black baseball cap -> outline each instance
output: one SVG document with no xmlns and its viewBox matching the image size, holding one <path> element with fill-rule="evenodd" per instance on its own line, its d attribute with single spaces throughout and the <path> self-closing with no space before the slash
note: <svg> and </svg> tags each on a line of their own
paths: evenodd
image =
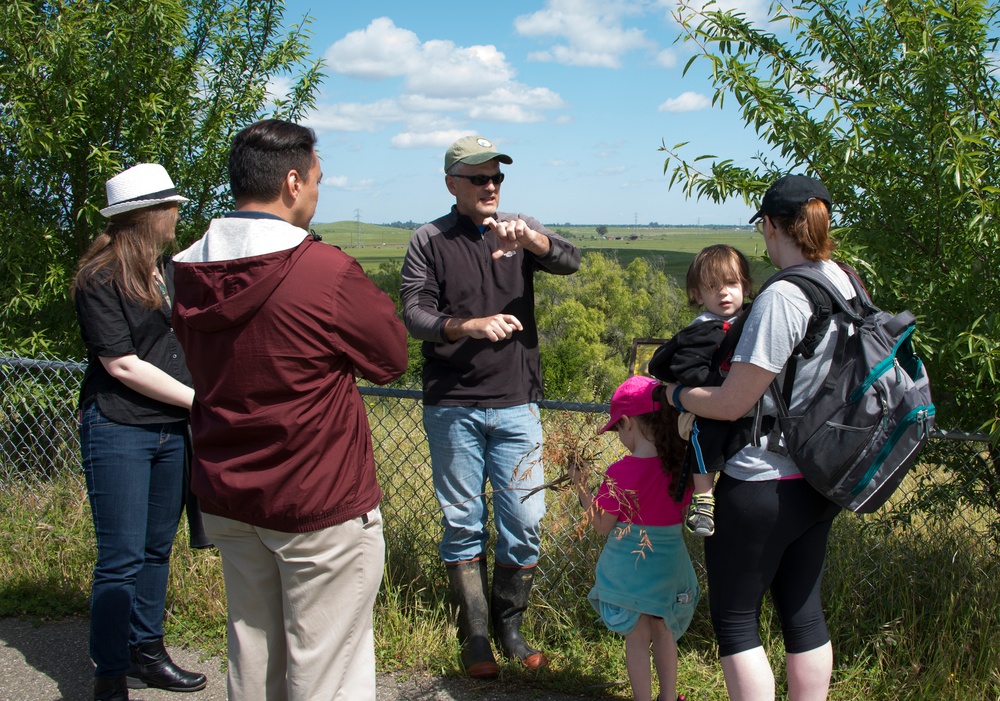
<svg viewBox="0 0 1000 701">
<path fill-rule="evenodd" d="M 819 199 L 825 203 L 829 211 L 833 207 L 829 192 L 822 182 L 814 178 L 803 175 L 787 175 L 773 182 L 764 195 L 760 208 L 750 220 L 751 224 L 765 215 L 784 218 L 795 218 L 803 205 L 810 200 Z"/>
</svg>

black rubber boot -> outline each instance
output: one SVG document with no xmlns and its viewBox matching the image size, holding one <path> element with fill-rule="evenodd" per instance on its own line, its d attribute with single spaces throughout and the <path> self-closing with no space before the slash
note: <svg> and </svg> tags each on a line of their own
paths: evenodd
<svg viewBox="0 0 1000 701">
<path fill-rule="evenodd" d="M 483 679 L 492 679 L 497 677 L 499 672 L 492 650 L 489 638 L 489 608 L 487 600 L 487 565 L 484 557 L 476 560 L 446 565 L 449 581 L 449 589 L 453 603 L 457 610 L 458 637 L 462 647 L 461 657 L 467 676 Z"/>
<path fill-rule="evenodd" d="M 192 692 L 202 690 L 207 684 L 207 678 L 202 674 L 183 670 L 172 661 L 164 647 L 162 639 L 130 647 L 131 659 L 132 663 L 127 675 L 127 688 L 138 689 L 152 687 L 174 692 Z"/>
<path fill-rule="evenodd" d="M 94 697 L 95 701 L 129 701 L 128 689 L 125 675 L 121 675 L 116 677 L 95 677 L 94 686 Z"/>
<path fill-rule="evenodd" d="M 494 632 L 507 656 L 521 661 L 527 668 L 534 669 L 547 666 L 549 661 L 543 653 L 529 646 L 523 637 L 520 630 L 524 612 L 527 608 L 535 574 L 535 567 L 507 567 L 499 565 L 494 567 L 491 609 Z"/>
</svg>

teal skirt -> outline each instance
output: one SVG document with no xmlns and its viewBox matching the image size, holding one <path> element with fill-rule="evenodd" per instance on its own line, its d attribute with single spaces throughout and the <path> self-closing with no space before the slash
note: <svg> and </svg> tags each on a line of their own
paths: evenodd
<svg viewBox="0 0 1000 701">
<path fill-rule="evenodd" d="M 684 542 L 680 526 L 644 526 L 633 524 L 619 524 L 610 533 L 597 565 L 595 583 L 588 595 L 588 600 L 608 628 L 624 636 L 633 631 L 642 613 L 662 618 L 676 641 L 689 627 L 699 596 L 699 588 L 696 575 Z"/>
</svg>

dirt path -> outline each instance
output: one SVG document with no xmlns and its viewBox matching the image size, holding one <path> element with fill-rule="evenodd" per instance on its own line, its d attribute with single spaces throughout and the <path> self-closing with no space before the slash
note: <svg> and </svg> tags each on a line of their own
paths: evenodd
<svg viewBox="0 0 1000 701">
<path fill-rule="evenodd" d="M 84 618 L 36 624 L 24 619 L 0 619 L 0 701 L 88 701 L 92 699 L 93 667 L 88 654 L 89 624 Z M 586 697 L 564 695 L 526 687 L 514 687 L 501 681 L 483 683 L 459 678 L 441 678 L 410 674 L 379 674 L 376 701 L 578 701 Z M 195 694 L 183 695 L 157 690 L 137 690 L 130 693 L 131 701 L 226 701 L 226 681 L 218 658 L 201 659 L 198 651 L 171 648 L 171 655 L 180 666 L 205 673 L 209 678 L 208 688 Z"/>
</svg>

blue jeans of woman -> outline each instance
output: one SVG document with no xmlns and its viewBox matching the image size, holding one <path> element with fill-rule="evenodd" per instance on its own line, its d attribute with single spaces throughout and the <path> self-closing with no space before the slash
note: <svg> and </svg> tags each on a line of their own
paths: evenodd
<svg viewBox="0 0 1000 701">
<path fill-rule="evenodd" d="M 182 491 L 186 433 L 184 422 L 144 425 L 126 425 L 113 422 L 101 413 L 94 403 L 83 410 L 80 432 L 82 454 L 97 544 L 97 561 L 94 569 L 90 615 L 90 654 L 96 666 L 95 676 L 108 677 L 124 674 L 130 665 L 129 646 L 149 642 L 163 637 L 162 623 L 169 570 L 169 559 L 182 507 Z"/>
<path fill-rule="evenodd" d="M 528 404 L 506 408 L 424 406 L 423 420 L 428 439 L 435 491 L 443 512 L 444 535 L 439 550 L 442 560 L 451 563 L 471 560 L 483 554 L 488 541 L 485 487 L 488 478 L 492 486 L 492 502 L 497 536 L 496 563 L 507 566 L 527 567 L 536 564 L 539 552 L 541 519 L 545 512 L 544 490 L 537 492 L 522 503 L 521 499 L 532 489 L 543 483 L 542 446 L 542 428 L 537 404 Z"/>
</svg>

